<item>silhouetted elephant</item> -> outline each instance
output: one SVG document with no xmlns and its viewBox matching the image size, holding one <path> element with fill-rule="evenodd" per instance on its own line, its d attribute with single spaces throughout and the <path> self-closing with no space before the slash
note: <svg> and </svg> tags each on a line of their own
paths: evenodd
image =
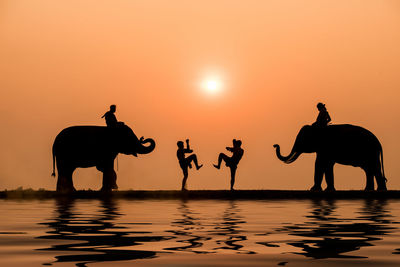
<svg viewBox="0 0 400 267">
<path fill-rule="evenodd" d="M 132 130 L 132 129 L 123 124 L 117 127 L 89 126 L 75 126 L 64 129 L 56 136 L 53 146 L 53 176 L 55 176 L 54 167 L 56 162 L 58 172 L 57 191 L 75 191 L 72 179 L 72 174 L 76 168 L 96 167 L 99 171 L 103 172 L 103 185 L 101 190 L 106 191 L 110 191 L 117 188 L 116 179 L 116 174 L 114 170 L 114 161 L 118 153 L 137 156 L 137 154 L 147 154 L 153 151 L 155 147 L 155 143 L 153 139 L 147 139 L 143 140 L 143 137 L 139 140 Z M 150 145 L 145 146 L 146 142 Z"/>
<path fill-rule="evenodd" d="M 302 128 L 298 134 L 292 149 L 289 155 L 285 157 L 280 154 L 280 149 L 279 145 L 274 145 L 277 157 L 282 161 L 289 164 L 293 162 L 303 153 L 311 153 L 316 152 L 316 156 L 314 180 L 314 186 L 310 189 L 313 191 L 322 191 L 321 185 L 324 173 L 327 185 L 326 191 L 335 191 L 333 168 L 335 163 L 360 167 L 366 172 L 366 185 L 365 190 L 374 190 L 374 176 L 375 176 L 379 190 L 387 190 L 386 185 L 386 179 L 384 174 L 382 146 L 376 136 L 369 131 L 361 127 L 352 125 L 344 124 L 346 125 L 331 125 L 324 127 L 316 127 L 307 125 Z"/>
</svg>

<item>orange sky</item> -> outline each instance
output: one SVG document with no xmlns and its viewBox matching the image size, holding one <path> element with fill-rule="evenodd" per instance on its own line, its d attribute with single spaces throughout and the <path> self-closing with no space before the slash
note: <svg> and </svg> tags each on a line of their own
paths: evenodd
<svg viewBox="0 0 400 267">
<path fill-rule="evenodd" d="M 349 123 L 362 126 L 374 132 L 383 145 L 385 168 L 389 189 L 400 189 L 400 166 L 396 161 L 400 147 L 400 92 L 400 3 L 395 0 L 298 1 L 294 0 L 224 1 L 147 0 L 137 1 L 116 0 L 112 1 L 36 1 L 2 0 L 0 4 L 0 145 L 0 190 L 24 187 L 55 189 L 56 180 L 50 176 L 52 167 L 51 146 L 59 130 L 72 125 L 103 125 L 102 116 L 110 104 L 117 104 L 117 118 L 131 126 L 138 136 L 153 137 L 157 143 L 155 152 L 138 157 L 119 156 L 118 183 L 121 189 L 179 189 L 182 176 L 176 157 L 176 141 L 188 138 L 200 161 L 206 165 L 198 172 L 190 171 L 188 189 L 225 189 L 229 188 L 228 169 L 217 171 L 211 165 L 233 138 L 242 138 L 245 154 L 238 168 L 236 189 L 309 189 L 313 183 L 314 154 L 304 155 L 291 165 L 285 165 L 276 158 L 272 145 L 278 142 L 287 155 L 300 126 L 315 121 L 317 114 L 315 106 L 319 101 L 325 102 L 334 123 Z M 335 165 L 336 189 L 362 189 L 366 185 L 362 169 Z M 98 189 L 101 185 L 101 174 L 92 168 L 77 170 L 73 178 L 77 189 Z M 209 75 L 217 75 L 223 82 L 223 92 L 213 96 L 204 93 L 198 85 Z"/>
</svg>

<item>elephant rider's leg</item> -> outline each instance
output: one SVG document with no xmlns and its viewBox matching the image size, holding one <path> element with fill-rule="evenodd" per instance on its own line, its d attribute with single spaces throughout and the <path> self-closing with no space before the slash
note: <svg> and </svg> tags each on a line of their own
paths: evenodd
<svg viewBox="0 0 400 267">
<path fill-rule="evenodd" d="M 325 161 L 321 155 L 317 153 L 316 161 L 315 162 L 314 181 L 314 186 L 309 190 L 314 191 L 322 191 L 322 187 L 321 186 L 323 178 L 324 171 L 324 167 Z"/>
<path fill-rule="evenodd" d="M 327 162 L 325 170 L 325 177 L 327 185 L 327 189 L 326 187 L 325 191 L 335 191 L 334 182 L 334 174 L 333 170 L 334 166 L 334 162 Z"/>
<path fill-rule="evenodd" d="M 230 190 L 234 190 L 235 178 L 237 167 L 235 166 L 230 166 L 231 177 L 230 186 Z"/>
</svg>

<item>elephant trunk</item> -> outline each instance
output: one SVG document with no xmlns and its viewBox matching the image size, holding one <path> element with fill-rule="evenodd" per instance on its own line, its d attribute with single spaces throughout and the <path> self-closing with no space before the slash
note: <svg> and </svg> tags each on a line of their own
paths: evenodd
<svg viewBox="0 0 400 267">
<path fill-rule="evenodd" d="M 137 153 L 140 154 L 147 154 L 152 152 L 155 148 L 155 141 L 153 139 L 149 138 L 142 140 L 140 140 L 137 149 Z M 149 145 L 143 145 L 146 144 L 149 143 Z"/>
<path fill-rule="evenodd" d="M 276 154 L 279 160 L 283 161 L 285 163 L 289 164 L 293 162 L 299 157 L 301 153 L 296 151 L 295 150 L 293 146 L 292 150 L 288 156 L 282 156 L 280 152 L 280 146 L 276 144 L 274 146 L 276 149 Z"/>
</svg>

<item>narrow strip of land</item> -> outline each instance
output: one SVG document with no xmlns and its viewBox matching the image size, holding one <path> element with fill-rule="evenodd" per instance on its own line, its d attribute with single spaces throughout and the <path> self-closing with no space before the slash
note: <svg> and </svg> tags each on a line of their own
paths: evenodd
<svg viewBox="0 0 400 267">
<path fill-rule="evenodd" d="M 400 199 L 400 190 L 378 191 L 363 191 L 357 190 L 326 192 L 314 192 L 298 190 L 237 190 L 233 191 L 225 190 L 195 190 L 191 191 L 169 190 L 133 190 L 105 192 L 86 190 L 78 191 L 68 194 L 62 194 L 55 191 L 37 190 L 25 189 L 27 190 L 10 190 L 0 191 L 0 199 L 51 199 L 63 197 L 78 199 L 98 199 L 109 198 L 132 199 L 250 199 L 254 200 L 273 199 L 319 199 L 323 198 L 336 199 L 373 199 L 377 198 L 396 199 Z"/>
</svg>

